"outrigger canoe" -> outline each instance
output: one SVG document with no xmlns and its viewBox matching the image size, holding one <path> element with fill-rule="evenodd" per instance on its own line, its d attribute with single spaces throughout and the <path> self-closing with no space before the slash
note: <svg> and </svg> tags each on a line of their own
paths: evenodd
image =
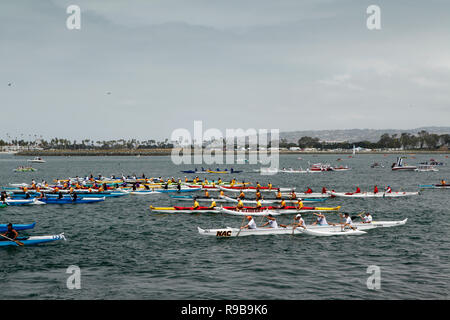
<svg viewBox="0 0 450 320">
<path fill-rule="evenodd" d="M 213 208 L 208 207 L 204 206 L 203 207 L 201 206 L 196 209 L 192 207 L 183 207 L 179 206 L 167 207 L 156 207 L 150 206 L 150 210 L 155 213 L 218 213 L 217 207 Z"/>
<path fill-rule="evenodd" d="M 260 192 L 276 192 L 279 190 L 282 192 L 289 192 L 295 190 L 295 187 L 289 188 L 283 187 L 285 188 L 278 188 L 274 187 L 270 188 L 266 186 L 259 187 L 239 186 L 219 186 L 220 189 L 225 191 L 238 192 L 244 191 L 245 192 L 255 192 L 259 189 Z"/>
<path fill-rule="evenodd" d="M 35 227 L 36 223 L 35 221 L 34 223 L 28 224 L 13 224 L 13 229 L 17 231 L 32 229 Z M 7 230 L 7 224 L 0 224 L 0 232 L 6 232 Z"/>
<path fill-rule="evenodd" d="M 216 203 L 219 202 L 229 202 L 228 200 L 216 197 L 195 196 L 189 195 L 169 195 L 171 198 L 176 200 L 183 201 L 188 201 L 193 202 L 195 198 L 198 202 L 206 202 L 210 203 L 213 199 Z"/>
<path fill-rule="evenodd" d="M 239 233 L 239 228 L 233 228 L 229 227 L 218 229 L 203 229 L 198 226 L 198 232 L 202 235 L 221 237 L 229 237 L 259 235 L 300 234 L 306 234 L 322 236 L 343 235 L 342 232 L 341 226 L 337 225 L 336 226 L 328 225 L 323 226 L 317 225 L 308 225 L 306 230 L 300 227 L 293 229 L 292 227 L 282 228 L 284 227 L 272 228 L 242 229 Z M 398 226 L 406 224 L 407 219 L 399 221 L 374 221 L 371 223 L 353 223 L 354 227 L 356 227 L 357 231 L 362 231 L 379 228 Z M 351 232 L 347 234 L 355 235 L 360 233 Z M 350 230 L 352 229 L 344 229 L 344 233 Z"/>
<path fill-rule="evenodd" d="M 198 226 L 198 232 L 202 235 L 213 236 L 220 238 L 237 237 L 255 235 L 293 235 L 306 234 L 320 236 L 343 235 L 359 235 L 367 233 L 361 230 L 343 229 L 339 226 L 334 227 L 332 226 L 307 226 L 307 230 L 300 227 L 293 229 L 292 227 L 282 228 L 284 227 L 272 228 L 242 229 L 228 227 L 220 229 L 203 229 Z"/>
<path fill-rule="evenodd" d="M 263 199 L 259 201 L 262 204 L 277 204 L 281 203 L 282 199 Z M 325 198 L 315 199 L 311 199 L 307 198 L 309 199 L 302 199 L 302 203 L 307 203 L 322 202 L 327 200 Z M 236 203 L 240 200 L 226 196 L 220 196 L 221 199 L 224 199 L 228 201 L 228 202 L 232 202 Z M 242 199 L 243 204 L 255 204 L 257 203 L 256 199 Z M 297 203 L 299 199 L 285 199 L 286 204 L 287 203 Z"/>
<path fill-rule="evenodd" d="M 327 192 L 325 193 L 311 192 L 313 193 L 297 192 L 296 193 L 297 198 L 303 198 L 301 199 L 310 198 L 327 198 L 334 197 L 334 196 Z M 288 198 L 292 195 L 289 193 L 282 193 L 282 197 L 287 198 Z"/>
<path fill-rule="evenodd" d="M 81 197 L 74 200 L 70 198 L 60 198 L 62 199 L 56 198 L 43 198 L 38 200 L 41 201 L 47 204 L 72 204 L 91 203 L 100 202 L 105 200 L 105 197 L 95 198 L 87 197 L 89 198 L 83 198 Z"/>
<path fill-rule="evenodd" d="M 178 193 L 191 192 L 195 192 L 201 189 L 199 188 L 182 188 L 179 190 L 175 188 L 171 189 L 162 189 L 154 190 L 160 193 Z"/>
<path fill-rule="evenodd" d="M 62 233 L 57 235 L 37 236 L 23 237 L 19 237 L 15 240 L 22 242 L 25 245 L 35 245 L 43 243 L 52 242 L 60 240 L 66 240 L 64 233 Z M 1 237 L 0 238 L 0 246 L 18 246 L 20 245 L 13 241 L 10 241 Z"/>
<path fill-rule="evenodd" d="M 433 185 L 419 185 L 420 188 L 425 189 L 450 189 L 450 184 L 437 184 Z"/>
<path fill-rule="evenodd" d="M 259 209 L 252 207 L 245 207 L 239 211 L 237 211 L 236 207 L 221 207 L 217 209 L 221 212 L 233 215 L 244 216 L 248 215 L 257 216 L 264 216 L 269 214 L 273 215 L 290 214 L 294 213 L 311 212 L 336 211 L 337 211 L 341 208 L 340 206 L 336 207 L 302 207 L 300 210 L 293 206 L 287 206 L 283 209 L 276 207 L 271 206 L 267 207 L 263 207 Z"/>
<path fill-rule="evenodd" d="M 28 205 L 45 204 L 35 198 L 27 199 L 15 199 L 7 198 L 5 201 L 7 205 L 12 206 L 24 205 Z"/>
<path fill-rule="evenodd" d="M 358 198 L 388 198 L 403 197 L 408 196 L 417 195 L 420 193 L 418 192 L 393 192 L 389 193 L 385 192 L 380 192 L 376 193 L 370 192 L 363 192 L 357 193 L 349 192 L 343 193 L 345 192 L 339 192 L 329 191 L 330 194 L 336 197 Z"/>
</svg>

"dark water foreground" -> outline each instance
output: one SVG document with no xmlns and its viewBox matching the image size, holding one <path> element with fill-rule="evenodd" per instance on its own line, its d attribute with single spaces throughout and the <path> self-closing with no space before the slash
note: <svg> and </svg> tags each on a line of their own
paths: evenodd
<svg viewBox="0 0 450 320">
<path fill-rule="evenodd" d="M 219 214 L 187 215 L 151 215 L 148 209 L 150 204 L 161 206 L 175 204 L 166 195 L 148 196 L 126 196 L 96 204 L 31 206 L 0 208 L 0 223 L 22 223 L 37 222 L 36 228 L 28 233 L 33 235 L 65 233 L 68 241 L 34 247 L 0 248 L 0 299 L 348 299 L 448 299 L 450 288 L 450 246 L 448 234 L 450 225 L 450 190 L 425 190 L 419 196 L 400 199 L 329 199 L 322 206 L 342 205 L 344 210 L 355 213 L 364 210 L 372 212 L 375 219 L 392 220 L 408 219 L 407 225 L 395 228 L 369 230 L 367 235 L 353 237 L 255 236 L 232 239 L 219 239 L 199 236 L 197 226 L 209 228 L 241 225 L 242 218 Z M 307 167 L 308 163 L 323 162 L 349 165 L 353 171 L 312 174 L 280 174 L 269 177 L 250 172 L 258 165 L 236 165 L 232 167 L 248 172 L 238 176 L 239 180 L 266 183 L 270 180 L 274 185 L 294 186 L 301 191 L 308 186 L 318 191 L 324 186 L 340 191 L 353 191 L 357 184 L 363 190 L 389 184 L 395 190 L 401 189 L 414 192 L 419 184 L 429 184 L 443 179 L 450 180 L 449 166 L 441 167 L 438 173 L 391 172 L 389 166 L 395 159 L 395 155 L 359 155 L 352 159 L 337 155 L 302 155 L 303 160 L 297 160 L 298 155 L 281 155 L 281 167 Z M 24 158 L 0 155 L 0 184 L 27 182 L 33 178 L 37 180 L 88 174 L 128 174 L 145 172 L 147 176 L 181 176 L 180 171 L 194 166 L 176 167 L 167 157 L 49 157 L 46 164 L 33 164 L 39 171 L 31 173 L 14 173 L 12 169 L 25 164 Z M 81 267 L 81 290 L 68 290 L 66 270 L 71 264 Z M 367 268 L 373 264 L 381 268 L 381 289 L 368 290 L 366 283 L 368 277 Z M 442 155 L 418 155 L 406 162 L 413 164 L 433 158 L 448 162 Z M 385 163 L 385 169 L 372 169 L 368 166 L 375 161 Z M 280 222 L 290 222 L 292 215 L 278 218 Z M 339 221 L 337 214 L 330 213 L 328 220 Z M 218 177 L 208 174 L 209 179 Z M 340 157 L 343 162 L 335 162 Z"/>
</svg>

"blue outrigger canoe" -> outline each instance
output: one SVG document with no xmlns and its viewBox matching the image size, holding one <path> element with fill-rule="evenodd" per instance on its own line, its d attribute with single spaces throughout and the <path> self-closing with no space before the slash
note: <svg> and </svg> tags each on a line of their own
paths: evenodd
<svg viewBox="0 0 450 320">
<path fill-rule="evenodd" d="M 117 197 L 124 196 L 128 194 L 127 192 L 106 192 L 98 193 L 94 192 L 90 193 L 80 193 L 76 192 L 77 196 L 80 198 L 91 198 L 112 197 Z M 23 199 L 27 196 L 23 193 L 14 193 L 9 196 L 13 199 Z M 45 194 L 47 198 L 56 198 L 60 195 L 56 193 L 43 193 Z M 41 194 L 33 192 L 35 193 L 30 193 L 30 198 L 35 198 L 39 196 Z M 66 193 L 63 193 L 63 197 L 66 198 L 70 198 L 70 194 Z"/>
<path fill-rule="evenodd" d="M 61 240 L 66 240 L 64 233 L 62 233 L 58 235 L 38 236 L 23 237 L 19 237 L 15 240 L 22 242 L 25 246 L 31 245 L 35 245 L 43 243 L 51 242 Z M 18 246 L 20 245 L 13 241 L 10 241 L 2 237 L 0 237 L 0 247 L 3 246 Z"/>
<path fill-rule="evenodd" d="M 28 224 L 13 224 L 13 229 L 17 231 L 24 230 L 32 229 L 35 227 L 36 223 L 35 221 L 34 223 Z M 7 230 L 7 224 L 0 224 L 0 232 L 6 232 Z"/>
</svg>

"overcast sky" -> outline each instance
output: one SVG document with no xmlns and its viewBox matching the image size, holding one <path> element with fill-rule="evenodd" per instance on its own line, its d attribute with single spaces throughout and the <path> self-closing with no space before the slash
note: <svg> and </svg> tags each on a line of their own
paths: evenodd
<svg viewBox="0 0 450 320">
<path fill-rule="evenodd" d="M 282 131 L 321 129 L 378 128 L 413 128 L 423 126 L 450 126 L 450 1 L 274 0 L 180 0 L 115 1 L 86 0 L 52 1 L 0 1 L 0 96 L 1 114 L 0 138 L 34 135 L 53 137 L 105 139 L 133 138 L 142 139 L 164 139 L 176 128 L 192 129 L 194 120 L 203 120 L 205 128 L 278 128 Z M 81 7 L 81 30 L 67 30 L 66 25 L 66 7 L 75 3 Z M 366 26 L 366 9 L 371 3 L 381 7 L 381 30 L 369 31 Z"/>
</svg>

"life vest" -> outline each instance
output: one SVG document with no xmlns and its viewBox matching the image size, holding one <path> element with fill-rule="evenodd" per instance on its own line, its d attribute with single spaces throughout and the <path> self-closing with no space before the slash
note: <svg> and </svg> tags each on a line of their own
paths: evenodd
<svg viewBox="0 0 450 320">
<path fill-rule="evenodd" d="M 216 202 L 214 201 L 212 201 L 210 208 L 215 208 L 216 206 Z"/>
<path fill-rule="evenodd" d="M 297 204 L 297 208 L 300 209 L 303 207 L 303 202 L 302 201 L 298 201 Z"/>
<path fill-rule="evenodd" d="M 285 200 L 282 200 L 280 206 L 282 208 L 286 207 L 286 203 Z"/>
<path fill-rule="evenodd" d="M 199 204 L 195 199 L 193 208 L 196 209 L 201 206 Z"/>
</svg>

